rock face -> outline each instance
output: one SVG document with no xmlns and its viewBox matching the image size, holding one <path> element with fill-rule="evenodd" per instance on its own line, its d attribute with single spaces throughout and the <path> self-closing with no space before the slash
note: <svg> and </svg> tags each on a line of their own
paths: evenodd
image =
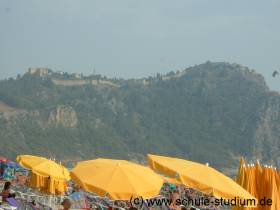
<svg viewBox="0 0 280 210">
<path fill-rule="evenodd" d="M 253 147 L 253 155 L 255 159 L 265 160 L 269 163 L 275 165 L 280 165 L 280 140 L 279 136 L 280 130 L 280 95 L 276 94 L 270 97 L 265 104 L 263 108 L 262 116 L 259 122 L 255 135 L 255 144 Z"/>
<path fill-rule="evenodd" d="M 65 127 L 71 128 L 76 127 L 78 122 L 77 115 L 74 109 L 70 106 L 62 105 L 58 105 L 55 110 L 51 111 L 50 116 L 49 114 L 48 124 L 55 125 L 61 125 Z"/>
</svg>

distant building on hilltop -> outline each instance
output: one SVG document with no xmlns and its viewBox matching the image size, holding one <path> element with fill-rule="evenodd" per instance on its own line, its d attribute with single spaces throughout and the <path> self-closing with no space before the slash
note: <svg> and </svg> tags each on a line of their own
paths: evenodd
<svg viewBox="0 0 280 210">
<path fill-rule="evenodd" d="M 57 71 L 54 73 L 62 75 L 66 74 L 66 72 L 62 71 Z"/>
<path fill-rule="evenodd" d="M 76 79 L 82 79 L 83 78 L 83 74 L 81 73 L 75 73 L 73 74 Z"/>
<path fill-rule="evenodd" d="M 42 76 L 46 76 L 51 74 L 52 72 L 52 70 L 48 68 L 29 68 L 28 70 L 28 74 Z"/>
</svg>

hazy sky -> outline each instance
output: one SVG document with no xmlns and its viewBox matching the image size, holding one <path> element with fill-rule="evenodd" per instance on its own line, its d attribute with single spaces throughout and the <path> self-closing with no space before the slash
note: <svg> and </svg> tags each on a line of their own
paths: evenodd
<svg viewBox="0 0 280 210">
<path fill-rule="evenodd" d="M 72 72 L 92 73 L 95 67 L 96 72 L 111 77 L 125 77 L 123 78 L 150 76 L 158 72 L 165 73 L 172 70 L 179 70 L 195 64 L 199 64 L 208 60 L 213 61 L 223 61 L 239 63 L 254 69 L 265 76 L 271 88 L 280 90 L 280 77 L 273 79 L 271 75 L 273 70 L 280 69 L 280 0 L 234 0 L 230 1 L 222 0 L 93 0 L 0 0 L 0 78 L 14 76 L 18 73 L 22 74 L 29 67 L 49 67 L 55 70 L 60 70 Z"/>
</svg>

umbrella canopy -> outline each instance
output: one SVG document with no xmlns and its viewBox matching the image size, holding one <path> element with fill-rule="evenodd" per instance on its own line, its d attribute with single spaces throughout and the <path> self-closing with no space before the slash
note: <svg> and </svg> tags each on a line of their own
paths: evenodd
<svg viewBox="0 0 280 210">
<path fill-rule="evenodd" d="M 271 166 L 261 166 L 260 161 L 259 163 L 258 159 L 255 165 L 251 164 L 246 167 L 245 170 L 245 181 L 242 186 L 249 192 L 253 195 L 261 202 L 264 198 L 268 199 L 272 199 L 272 205 L 264 205 L 261 203 L 258 204 L 257 209 L 268 210 L 276 210 L 280 209 L 280 179 L 279 174 L 278 174 L 276 169 Z M 252 210 L 256 208 L 250 208 L 246 207 L 246 208 L 237 207 L 233 209 L 236 210 Z M 238 177 L 240 178 L 241 177 L 240 172 L 240 166 L 239 168 Z M 238 179 L 237 178 L 238 183 L 240 179 Z"/>
<path fill-rule="evenodd" d="M 70 175 L 68 170 L 63 166 L 51 160 L 42 157 L 27 155 L 21 155 L 17 157 L 17 161 L 22 167 L 32 171 L 32 172 L 41 176 L 50 177 L 56 179 L 70 180 Z"/>
<path fill-rule="evenodd" d="M 70 176 L 69 172 L 66 168 L 59 164 L 51 160 L 41 157 L 26 155 L 21 155 L 17 157 L 17 159 L 18 163 L 24 168 L 25 168 L 32 171 L 31 177 L 29 182 L 29 186 L 33 188 L 37 188 L 42 192 L 50 194 L 64 194 L 66 189 L 66 180 L 70 180 Z"/>
<path fill-rule="evenodd" d="M 149 168 L 144 166 L 140 165 L 124 160 L 102 159 L 97 159 L 93 160 L 79 162 L 71 172 L 71 177 L 74 182 L 82 187 L 86 191 L 90 192 L 95 193 L 101 196 L 107 196 L 112 199 L 117 200 L 129 200 L 131 196 L 136 197 L 142 196 L 144 198 L 151 198 L 157 196 L 159 193 L 163 183 L 163 179 Z"/>
<path fill-rule="evenodd" d="M 271 196 L 273 200 L 274 209 L 276 210 L 280 209 L 280 193 L 278 179 L 278 175 L 276 169 L 273 169 L 272 173 L 271 184 L 273 189 L 272 192 L 272 196 Z"/>
<path fill-rule="evenodd" d="M 278 174 L 276 169 L 275 173 L 277 186 L 278 186 L 278 190 L 280 193 L 280 175 L 279 171 Z"/>
<path fill-rule="evenodd" d="M 256 172 L 256 167 L 254 166 L 250 166 L 245 170 L 247 170 L 246 173 L 247 181 L 245 185 L 243 186 L 245 190 L 246 189 L 249 192 L 256 197 L 258 197 L 257 186 L 257 184 L 256 179 L 257 181 Z"/>
<path fill-rule="evenodd" d="M 233 199 L 237 197 L 244 199 L 255 199 L 253 196 L 236 183 L 230 178 L 226 176 L 214 169 L 208 166 L 201 164 L 181 159 L 161 156 L 152 155 L 148 154 L 148 159 L 150 167 L 156 171 L 178 179 L 184 185 L 197 190 L 206 194 L 212 195 L 218 198 Z"/>
<path fill-rule="evenodd" d="M 243 187 L 244 187 L 246 180 L 246 167 L 244 158 L 242 157 L 240 160 L 240 162 L 237 176 L 236 181 L 237 183 Z"/>
<path fill-rule="evenodd" d="M 260 198 L 260 193 L 262 189 L 260 184 L 258 184 L 262 182 L 262 175 L 263 169 L 258 159 L 256 162 L 255 168 L 256 178 L 256 188 L 257 192 L 256 194 L 257 198 Z"/>
<path fill-rule="evenodd" d="M 265 196 L 268 198 L 272 199 L 272 206 L 265 206 L 264 209 L 269 210 L 276 210 L 280 209 L 280 201 L 279 196 L 278 189 L 275 177 L 275 170 L 272 168 L 265 168 L 264 170 L 266 173 L 263 181 L 265 182 L 266 186 L 267 187 L 263 189 L 267 190 L 265 192 Z"/>
</svg>

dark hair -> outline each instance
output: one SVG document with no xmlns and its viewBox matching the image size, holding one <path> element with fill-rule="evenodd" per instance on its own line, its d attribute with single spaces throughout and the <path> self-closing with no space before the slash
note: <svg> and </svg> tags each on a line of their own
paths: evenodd
<svg viewBox="0 0 280 210">
<path fill-rule="evenodd" d="M 5 182 L 4 186 L 4 190 L 6 190 L 10 189 L 11 185 L 11 182 L 7 181 L 8 182 Z"/>
<path fill-rule="evenodd" d="M 63 205 L 67 202 L 70 202 L 71 203 L 70 199 L 66 198 L 62 201 L 61 205 Z"/>
</svg>

